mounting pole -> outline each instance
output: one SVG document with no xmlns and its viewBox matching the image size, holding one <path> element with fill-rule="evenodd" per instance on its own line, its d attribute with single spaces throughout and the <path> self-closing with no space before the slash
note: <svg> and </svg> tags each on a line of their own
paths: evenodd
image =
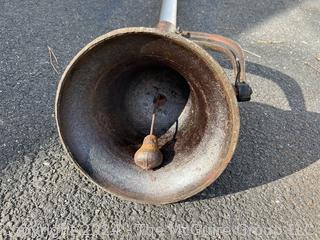
<svg viewBox="0 0 320 240">
<path fill-rule="evenodd" d="M 167 31 L 174 31 L 176 30 L 177 10 L 177 0 L 163 0 L 161 9 L 159 22 L 157 26 L 159 29 Z"/>
</svg>

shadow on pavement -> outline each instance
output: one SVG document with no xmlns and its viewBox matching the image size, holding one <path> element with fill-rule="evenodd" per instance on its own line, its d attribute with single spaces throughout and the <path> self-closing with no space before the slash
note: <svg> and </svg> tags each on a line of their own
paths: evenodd
<svg viewBox="0 0 320 240">
<path fill-rule="evenodd" d="M 268 183 L 277 180 L 294 173 L 304 168 L 320 159 L 320 114 L 307 111 L 301 89 L 295 80 L 285 74 L 273 69 L 255 63 L 247 62 L 247 72 L 270 80 L 277 84 L 284 92 L 288 100 L 291 110 L 285 111 L 268 105 L 255 102 L 248 102 L 240 105 L 241 123 L 241 128 L 238 146 L 233 158 L 230 164 L 217 181 L 201 193 L 193 197 L 189 201 L 212 198 L 241 191 Z"/>
</svg>

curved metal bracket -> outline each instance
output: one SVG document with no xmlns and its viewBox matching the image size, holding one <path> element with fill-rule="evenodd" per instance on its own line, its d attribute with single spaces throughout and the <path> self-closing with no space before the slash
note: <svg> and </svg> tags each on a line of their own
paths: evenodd
<svg viewBox="0 0 320 240">
<path fill-rule="evenodd" d="M 246 78 L 245 67 L 245 60 L 243 51 L 238 43 L 228 38 L 219 35 L 200 32 L 182 31 L 181 30 L 180 34 L 185 37 L 193 41 L 202 47 L 210 50 L 224 54 L 227 57 L 231 64 L 234 72 L 235 78 L 235 83 L 234 85 L 238 101 L 240 102 L 245 101 L 249 101 L 251 98 L 252 90 L 250 86 L 245 82 Z"/>
</svg>

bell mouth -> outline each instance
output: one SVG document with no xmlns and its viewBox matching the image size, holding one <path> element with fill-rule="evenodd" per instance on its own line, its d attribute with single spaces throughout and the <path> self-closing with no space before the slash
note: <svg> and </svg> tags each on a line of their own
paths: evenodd
<svg viewBox="0 0 320 240">
<path fill-rule="evenodd" d="M 94 111 L 96 124 L 100 128 L 99 132 L 103 132 L 102 136 L 112 140 L 115 147 L 110 148 L 122 154 L 127 154 L 126 158 L 120 159 L 132 163 L 132 157 L 135 152 L 140 146 L 144 138 L 150 132 L 151 118 L 154 107 L 153 102 L 157 96 L 161 96 L 165 99 L 165 103 L 158 108 L 156 112 L 156 121 L 154 130 L 154 134 L 159 137 L 160 147 L 164 146 L 162 152 L 169 154 L 174 154 L 172 150 L 167 149 L 164 145 L 171 141 L 174 141 L 177 137 L 179 126 L 185 125 L 186 118 L 180 118 L 181 122 L 177 121 L 184 110 L 184 116 L 189 116 L 191 97 L 189 103 L 190 88 L 185 78 L 164 62 L 150 57 L 137 57 L 118 64 L 112 69 L 102 74 L 101 78 L 97 82 L 93 99 Z M 169 163 L 173 158 L 169 156 L 165 156 L 165 163 Z"/>
<path fill-rule="evenodd" d="M 219 176 L 230 160 L 235 148 L 239 131 L 239 114 L 234 92 L 221 67 L 202 49 L 193 43 L 173 34 L 163 33 L 155 29 L 137 28 L 117 30 L 98 38 L 83 49 L 68 66 L 59 84 L 56 101 L 56 116 L 60 137 L 70 156 L 83 173 L 102 188 L 121 197 L 140 202 L 160 204 L 178 201 L 187 198 L 204 189 Z M 144 171 L 134 164 L 133 155 L 141 145 L 143 138 L 147 135 L 150 128 L 153 99 L 158 93 L 166 97 L 166 103 L 158 109 L 155 129 L 155 133 L 159 138 L 160 147 L 164 157 L 163 165 L 152 171 Z"/>
</svg>

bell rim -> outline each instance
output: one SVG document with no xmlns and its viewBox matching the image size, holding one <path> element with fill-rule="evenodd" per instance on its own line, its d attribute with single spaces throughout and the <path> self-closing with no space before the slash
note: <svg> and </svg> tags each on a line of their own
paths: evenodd
<svg viewBox="0 0 320 240">
<path fill-rule="evenodd" d="M 239 136 L 240 128 L 240 119 L 238 103 L 236 99 L 236 96 L 233 88 L 220 64 L 213 58 L 201 47 L 195 43 L 175 33 L 165 32 L 155 28 L 137 27 L 131 27 L 129 28 L 123 28 L 111 31 L 96 38 L 81 49 L 73 58 L 67 66 L 59 81 L 56 92 L 55 105 L 55 119 L 58 131 L 60 141 L 68 157 L 81 174 L 83 174 L 89 181 L 93 183 L 101 189 L 122 199 L 138 203 L 146 204 L 161 205 L 179 202 L 187 199 L 199 193 L 215 182 L 225 169 L 231 160 L 236 148 Z M 147 33 L 161 36 L 177 42 L 200 56 L 210 69 L 218 75 L 226 97 L 226 101 L 229 107 L 228 110 L 230 113 L 232 124 L 232 129 L 227 152 L 224 159 L 217 168 L 212 169 L 212 174 L 204 181 L 192 190 L 179 195 L 158 201 L 156 198 L 146 198 L 144 199 L 138 198 L 133 194 L 129 194 L 111 186 L 112 187 L 106 187 L 99 184 L 82 168 L 74 157 L 71 151 L 65 141 L 60 126 L 60 117 L 59 108 L 60 100 L 64 83 L 70 71 L 80 58 L 96 46 L 105 41 L 127 34 L 132 34 L 134 33 Z"/>
</svg>

